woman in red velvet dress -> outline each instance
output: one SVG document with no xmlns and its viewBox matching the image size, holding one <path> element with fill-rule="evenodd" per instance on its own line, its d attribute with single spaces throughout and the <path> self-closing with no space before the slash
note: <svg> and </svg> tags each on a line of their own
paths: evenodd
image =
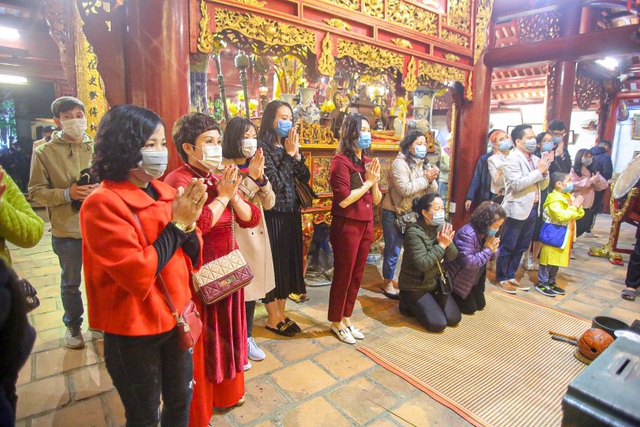
<svg viewBox="0 0 640 427">
<path fill-rule="evenodd" d="M 196 223 L 202 232 L 203 242 L 203 264 L 228 254 L 237 247 L 237 243 L 232 241 L 232 219 L 231 208 L 233 208 L 235 220 L 240 227 L 249 228 L 257 226 L 260 220 L 260 211 L 256 206 L 245 201 L 238 193 L 239 180 L 237 168 L 233 165 L 221 168 L 222 156 L 220 141 L 220 130 L 214 119 L 204 114 L 196 113 L 181 117 L 173 127 L 173 140 L 185 164 L 167 176 L 164 181 L 175 188 L 184 187 L 194 177 L 205 178 L 208 197 L 200 217 Z M 243 289 L 214 304 L 204 305 L 197 294 L 193 298 L 201 314 L 204 326 L 202 337 L 194 347 L 194 386 L 189 425 L 196 427 L 208 426 L 214 407 L 227 408 L 244 403 L 244 376 L 243 369 L 248 360 L 247 355 L 246 320 Z"/>
</svg>

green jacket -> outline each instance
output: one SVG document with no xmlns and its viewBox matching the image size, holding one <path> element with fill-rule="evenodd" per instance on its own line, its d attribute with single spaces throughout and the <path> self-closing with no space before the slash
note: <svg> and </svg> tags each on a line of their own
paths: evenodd
<svg viewBox="0 0 640 427">
<path fill-rule="evenodd" d="M 436 263 L 442 260 L 451 261 L 457 257 L 458 253 L 456 246 L 452 243 L 445 250 L 438 243 L 436 239 L 440 226 L 427 225 L 421 217 L 417 223 L 409 224 L 404 235 L 404 252 L 398 280 L 399 291 L 429 291 L 435 287 L 436 279 L 440 274 Z"/>
<path fill-rule="evenodd" d="M 79 213 L 73 210 L 68 192 L 71 186 L 77 182 L 83 169 L 90 167 L 93 153 L 94 142 L 86 133 L 84 139 L 81 143 L 69 142 L 63 138 L 62 131 L 53 132 L 51 141 L 37 147 L 33 152 L 29 185 L 29 196 L 31 201 L 47 207 L 51 223 L 52 235 L 56 237 L 81 239 L 79 224 Z"/>
<path fill-rule="evenodd" d="M 44 222 L 33 210 L 18 187 L 8 174 L 5 173 L 3 183 L 7 185 L 7 189 L 1 199 L 0 210 L 0 256 L 10 267 L 11 263 L 11 259 L 9 251 L 6 245 L 6 241 L 21 247 L 31 247 L 36 245 L 40 240 L 43 234 L 44 228 Z"/>
</svg>

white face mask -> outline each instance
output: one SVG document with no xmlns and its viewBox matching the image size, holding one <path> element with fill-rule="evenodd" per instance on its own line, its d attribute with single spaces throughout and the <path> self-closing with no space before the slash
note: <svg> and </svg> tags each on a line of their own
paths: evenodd
<svg viewBox="0 0 640 427">
<path fill-rule="evenodd" d="M 222 148 L 220 145 L 216 146 L 205 145 L 201 150 L 202 152 L 202 160 L 199 161 L 210 170 L 212 171 L 218 168 L 221 164 L 223 159 L 222 154 Z"/>
<path fill-rule="evenodd" d="M 257 149 L 257 139 L 253 138 L 242 139 L 242 152 L 244 157 L 247 158 L 253 157 Z"/>
<path fill-rule="evenodd" d="M 61 121 L 63 134 L 64 134 L 73 139 L 78 139 L 83 137 L 87 128 L 87 122 L 86 118 L 78 118 L 74 119 L 70 119 L 63 121 Z"/>
<path fill-rule="evenodd" d="M 143 182 L 148 182 L 154 179 L 156 179 L 162 176 L 166 170 L 168 163 L 168 150 L 150 150 L 142 150 L 141 153 L 143 158 L 138 168 L 131 171 L 132 174 L 139 180 Z"/>
</svg>

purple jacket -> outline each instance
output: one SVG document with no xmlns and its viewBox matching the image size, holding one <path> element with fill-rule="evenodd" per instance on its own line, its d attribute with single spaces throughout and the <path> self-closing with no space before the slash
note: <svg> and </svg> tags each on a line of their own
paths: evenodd
<svg viewBox="0 0 640 427">
<path fill-rule="evenodd" d="M 493 255 L 492 251 L 484 246 L 481 236 L 474 229 L 470 222 L 456 232 L 453 242 L 459 250 L 458 258 L 445 264 L 452 281 L 453 292 L 463 298 L 468 296 L 473 286 L 476 285 L 477 280 L 482 270 Z"/>
</svg>

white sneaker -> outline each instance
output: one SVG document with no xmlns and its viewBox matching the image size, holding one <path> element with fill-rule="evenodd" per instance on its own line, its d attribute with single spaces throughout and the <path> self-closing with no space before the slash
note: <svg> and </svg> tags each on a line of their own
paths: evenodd
<svg viewBox="0 0 640 427">
<path fill-rule="evenodd" d="M 360 329 L 352 325 L 348 327 L 349 331 L 353 337 L 353 338 L 361 340 L 365 338 L 364 334 L 362 333 Z"/>
<path fill-rule="evenodd" d="M 248 340 L 248 355 L 249 359 L 256 361 L 260 361 L 265 359 L 266 355 L 265 352 L 258 347 L 253 337 L 249 337 Z"/>
<path fill-rule="evenodd" d="M 589 238 L 598 238 L 601 237 L 597 234 L 592 232 L 585 232 L 583 235 L 584 237 Z"/>
<path fill-rule="evenodd" d="M 82 334 L 81 328 L 80 324 L 76 326 L 69 326 L 65 334 L 65 347 L 72 349 L 79 349 L 84 348 L 85 344 Z"/>
<path fill-rule="evenodd" d="M 344 330 L 339 330 L 332 324 L 330 328 L 340 341 L 350 344 L 355 344 L 355 340 L 348 328 L 342 329 Z"/>
<path fill-rule="evenodd" d="M 250 361 L 248 361 L 247 364 L 244 365 L 243 370 L 246 371 L 250 370 L 252 367 L 252 365 Z"/>
</svg>

